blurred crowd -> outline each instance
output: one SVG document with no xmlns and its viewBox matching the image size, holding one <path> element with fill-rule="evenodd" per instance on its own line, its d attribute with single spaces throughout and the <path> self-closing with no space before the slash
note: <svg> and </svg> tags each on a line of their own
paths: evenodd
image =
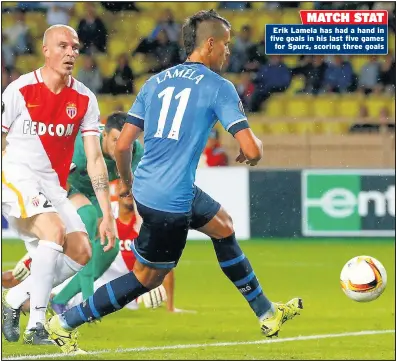
<svg viewBox="0 0 396 361">
<path fill-rule="evenodd" d="M 2 6 L 2 12 L 11 14 L 13 20 L 2 28 L 2 90 L 21 75 L 22 70 L 16 67 L 18 56 L 30 55 L 40 57 L 40 37 L 25 17 L 30 13 L 39 12 L 46 21 L 45 27 L 57 24 L 73 24 L 77 31 L 81 45 L 82 63 L 76 70 L 75 77 L 99 95 L 136 95 L 141 84 L 137 80 L 187 60 L 181 44 L 181 22 L 176 20 L 174 10 L 164 7 L 156 13 L 156 22 L 144 35 L 137 38 L 132 47 L 126 38 L 128 52 L 110 53 L 110 39 L 117 24 L 112 24 L 105 15 L 109 13 L 117 15 L 147 12 L 139 2 L 116 2 L 84 3 L 84 11 L 77 14 L 75 2 L 49 2 L 16 2 L 13 7 Z M 224 69 L 225 76 L 233 81 L 242 100 L 245 110 L 252 113 L 266 110 L 267 100 L 275 93 L 320 95 L 335 93 L 351 93 L 365 97 L 371 95 L 390 95 L 394 97 L 396 80 L 395 57 L 391 50 L 387 56 L 366 56 L 363 64 L 355 65 L 353 57 L 345 56 L 297 56 L 293 62 L 287 61 L 286 57 L 265 54 L 265 44 L 264 23 L 260 29 L 255 21 L 238 24 L 232 34 L 231 54 Z M 356 133 L 394 132 L 394 117 L 386 106 L 382 107 L 373 123 L 372 113 L 363 102 L 345 132 Z M 199 167 L 227 166 L 231 161 L 222 143 L 221 135 L 217 129 L 213 129 L 199 163 Z M 216 2 L 217 9 L 243 15 L 248 10 L 253 17 L 257 7 L 267 12 L 291 8 L 299 10 L 301 2 L 263 2 L 252 10 L 252 3 L 235 1 Z M 387 9 L 389 14 L 389 31 L 395 33 L 395 4 L 391 2 L 313 2 L 315 9 Z M 103 59 L 114 67 L 105 76 L 102 71 Z M 144 63 L 145 67 L 135 67 L 134 58 Z M 292 86 L 297 78 L 299 87 Z M 121 106 L 112 110 L 126 110 Z M 41 65 L 34 63 L 29 68 Z"/>
<path fill-rule="evenodd" d="M 396 79 L 395 59 L 392 53 L 381 57 L 373 56 L 363 65 L 358 73 L 355 72 L 348 56 L 300 56 L 297 65 L 292 67 L 284 62 L 282 56 L 265 56 L 265 37 L 263 32 L 261 41 L 255 42 L 252 38 L 253 27 L 246 23 L 233 37 L 230 56 L 224 72 L 240 74 L 235 85 L 247 111 L 257 112 L 264 108 L 266 100 L 273 94 L 285 92 L 290 86 L 293 77 L 302 77 L 303 85 L 296 93 L 313 94 L 359 92 L 366 94 L 390 93 L 394 95 Z M 85 55 L 83 65 L 75 76 L 97 94 L 136 94 L 135 78 L 140 75 L 132 68 L 130 60 L 141 53 L 148 65 L 147 73 L 155 73 L 184 61 L 186 57 L 181 45 L 181 24 L 177 22 L 171 9 L 163 10 L 150 34 L 139 42 L 130 52 L 119 55 L 116 67 L 110 77 L 103 76 L 96 60 L 96 54 L 107 54 L 108 29 L 93 3 L 86 3 L 84 17 L 79 19 L 77 30 L 81 44 L 81 54 Z M 15 67 L 15 58 L 22 54 L 38 54 L 42 49 L 35 49 L 30 29 L 25 20 L 26 12 L 37 11 L 45 13 L 48 26 L 55 24 L 68 24 L 74 13 L 75 2 L 18 2 L 16 7 L 9 9 L 3 7 L 2 11 L 12 11 L 15 18 L 13 25 L 2 29 L 2 89 L 20 75 L 20 70 Z M 314 2 L 316 9 L 372 9 L 379 8 L 388 10 L 390 15 L 389 27 L 391 31 L 395 32 L 395 3 L 353 2 Z M 138 2 L 100 2 L 103 11 L 117 12 L 124 11 L 141 11 Z M 240 11 L 251 8 L 250 2 L 226 1 L 218 3 L 219 9 Z M 268 11 L 285 7 L 295 7 L 297 12 L 301 2 L 262 2 L 262 7 Z"/>
</svg>

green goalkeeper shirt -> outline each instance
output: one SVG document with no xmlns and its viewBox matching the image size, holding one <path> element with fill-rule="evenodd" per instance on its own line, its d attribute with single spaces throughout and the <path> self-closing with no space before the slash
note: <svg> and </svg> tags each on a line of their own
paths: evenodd
<svg viewBox="0 0 396 361">
<path fill-rule="evenodd" d="M 75 140 L 74 152 L 70 172 L 68 178 L 68 183 L 73 190 L 83 194 L 88 198 L 95 197 L 95 193 L 93 189 L 91 181 L 87 171 L 87 161 L 82 138 L 80 131 Z M 133 144 L 131 168 L 133 173 L 134 172 L 143 155 L 144 150 L 143 147 L 137 139 Z M 107 156 L 103 156 L 107 167 L 109 178 L 109 182 L 120 178 L 118 172 L 115 161 Z M 100 134 L 100 143 L 102 147 L 103 134 Z M 100 129 L 102 133 L 105 127 L 101 126 Z"/>
</svg>

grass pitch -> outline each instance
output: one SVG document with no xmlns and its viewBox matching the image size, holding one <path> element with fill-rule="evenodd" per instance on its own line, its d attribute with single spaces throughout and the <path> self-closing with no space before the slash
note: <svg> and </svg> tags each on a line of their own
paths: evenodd
<svg viewBox="0 0 396 361">
<path fill-rule="evenodd" d="M 241 246 L 252 264 L 266 294 L 272 301 L 286 301 L 297 296 L 304 299 L 304 313 L 284 325 L 279 338 L 268 341 L 261 335 L 256 318 L 244 299 L 221 271 L 210 242 L 188 242 L 176 272 L 176 285 L 175 304 L 177 308 L 197 311 L 196 315 L 188 313 L 170 314 L 163 307 L 155 310 L 141 309 L 137 311 L 123 310 L 104 318 L 101 323 L 80 327 L 80 347 L 93 353 L 76 359 L 152 359 L 163 360 L 192 359 L 250 359 L 283 360 L 288 359 L 317 360 L 321 359 L 354 360 L 395 359 L 395 242 L 376 239 L 352 240 L 294 240 L 256 240 L 241 242 Z M 339 284 L 340 271 L 346 261 L 357 255 L 370 255 L 381 261 L 388 272 L 388 285 L 381 298 L 369 303 L 358 303 L 348 299 L 343 293 Z M 37 347 L 22 345 L 22 336 L 20 342 L 11 344 L 2 339 L 2 359 L 10 359 L 20 355 L 22 359 L 30 358 L 64 359 L 56 346 Z M 15 263 L 24 253 L 23 242 L 2 241 L 2 270 L 11 269 Z M 22 315 L 22 326 L 26 326 L 27 316 Z"/>
</svg>

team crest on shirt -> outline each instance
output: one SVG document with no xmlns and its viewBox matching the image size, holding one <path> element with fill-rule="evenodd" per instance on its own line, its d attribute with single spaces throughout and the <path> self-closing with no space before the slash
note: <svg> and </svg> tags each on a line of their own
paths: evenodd
<svg viewBox="0 0 396 361">
<path fill-rule="evenodd" d="M 66 108 L 66 112 L 68 116 L 72 119 L 77 115 L 77 108 L 75 104 L 73 103 L 67 103 Z"/>
<path fill-rule="evenodd" d="M 33 198 L 32 196 L 31 202 L 34 207 L 38 207 L 40 204 L 40 200 L 38 196 L 34 196 Z"/>
</svg>

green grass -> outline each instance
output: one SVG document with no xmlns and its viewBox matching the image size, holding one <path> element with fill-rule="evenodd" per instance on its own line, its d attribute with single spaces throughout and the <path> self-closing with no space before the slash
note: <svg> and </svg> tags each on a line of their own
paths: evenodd
<svg viewBox="0 0 396 361">
<path fill-rule="evenodd" d="M 394 333 L 305 340 L 296 340 L 288 342 L 207 347 L 202 346 L 193 348 L 137 351 L 114 353 L 114 349 L 193 344 L 207 344 L 223 342 L 241 342 L 263 340 L 255 317 L 243 298 L 220 270 L 211 244 L 207 242 L 189 242 L 176 271 L 176 307 L 191 310 L 196 310 L 198 314 L 168 314 L 164 308 L 154 310 L 142 309 L 138 311 L 123 310 L 104 318 L 100 324 L 81 326 L 80 346 L 87 351 L 110 349 L 109 353 L 83 356 L 79 359 L 248 359 L 302 359 L 306 360 L 331 359 L 345 360 L 350 359 L 395 359 L 395 344 Z M 339 242 L 332 240 L 309 241 L 299 240 L 286 241 L 278 240 L 241 242 L 241 246 L 251 262 L 267 295 L 274 301 L 286 301 L 298 295 L 304 299 L 304 314 L 285 324 L 278 340 L 300 336 L 335 334 L 367 330 L 395 330 L 395 324 L 395 246 L 394 241 L 384 241 L 376 239 Z M 343 293 L 339 285 L 339 274 L 344 263 L 351 258 L 363 254 L 373 256 L 382 262 L 388 272 L 388 286 L 381 298 L 369 303 L 358 303 L 348 299 Z M 17 355 L 59 353 L 59 348 L 26 346 L 21 343 L 10 344 L 3 340 L 2 358 Z M 3 270 L 11 268 L 11 264 L 24 254 L 24 245 L 19 242 L 3 242 Z M 22 325 L 26 325 L 27 317 L 22 315 Z"/>
</svg>

